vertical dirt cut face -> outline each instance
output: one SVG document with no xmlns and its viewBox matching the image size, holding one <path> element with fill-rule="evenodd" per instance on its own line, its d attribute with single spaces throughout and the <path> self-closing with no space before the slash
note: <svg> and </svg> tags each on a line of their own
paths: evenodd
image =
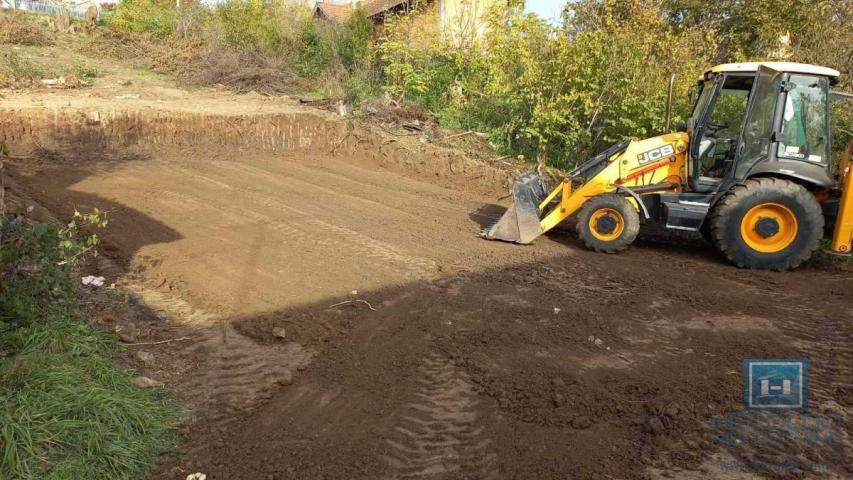
<svg viewBox="0 0 853 480">
<path fill-rule="evenodd" d="M 106 259 L 100 273 L 130 290 L 165 319 L 149 324 L 154 339 L 187 338 L 146 348 L 176 364 L 161 371 L 189 407 L 182 446 L 158 468 L 155 478 L 172 479 L 203 471 L 210 479 L 303 478 L 417 478 L 436 479 L 521 478 L 644 479 L 665 474 L 679 478 L 729 478 L 720 461 L 821 462 L 842 479 L 850 471 L 850 423 L 839 426 L 841 447 L 827 450 L 788 439 L 768 447 L 720 445 L 710 435 L 712 415 L 741 410 L 743 358 L 810 358 L 813 411 L 851 413 L 853 318 L 850 269 L 813 265 L 789 274 L 741 271 L 717 261 L 704 243 L 648 239 L 617 257 L 578 250 L 574 236 L 558 231 L 527 247 L 481 240 L 476 233 L 503 213 L 495 204 L 508 180 L 507 173 L 410 139 L 377 136 L 334 117 L 302 110 L 247 116 L 230 112 L 118 111 L 94 107 L 50 110 L 7 110 L 0 114 L 0 132 L 17 154 L 8 163 L 12 187 L 62 216 L 96 207 L 110 211 L 111 225 L 103 235 Z"/>
</svg>

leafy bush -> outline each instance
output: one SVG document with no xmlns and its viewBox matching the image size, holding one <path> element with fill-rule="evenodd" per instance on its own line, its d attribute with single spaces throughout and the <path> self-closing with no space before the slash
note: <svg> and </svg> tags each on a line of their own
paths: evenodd
<svg viewBox="0 0 853 480">
<path fill-rule="evenodd" d="M 371 53 L 371 42 L 373 34 L 373 23 L 360 3 L 351 16 L 343 25 L 338 40 L 338 55 L 343 65 L 349 68 L 354 68 L 365 65 L 369 60 Z"/>
<path fill-rule="evenodd" d="M 91 65 L 81 60 L 76 62 L 73 66 L 73 70 L 75 74 L 80 78 L 85 80 L 89 80 L 97 77 L 100 73 L 97 67 Z"/>
<path fill-rule="evenodd" d="M 104 19 L 104 23 L 115 28 L 140 33 L 146 33 L 163 40 L 171 35 L 175 27 L 178 17 L 174 2 L 170 0 L 121 0 Z"/>
<path fill-rule="evenodd" d="M 229 45 L 260 54 L 273 54 L 280 53 L 284 45 L 283 37 L 277 26 L 273 13 L 265 0 L 230 0 L 216 6 L 216 13 L 222 25 L 225 42 Z"/>
<path fill-rule="evenodd" d="M 316 76 L 328 69 L 331 64 L 333 56 L 332 44 L 327 33 L 314 21 L 309 19 L 305 21 L 300 34 L 300 53 L 297 68 L 300 74 L 304 76 Z"/>
<path fill-rule="evenodd" d="M 13 49 L 6 52 L 3 58 L 6 73 L 14 80 L 19 81 L 30 81 L 37 80 L 43 77 L 45 73 L 41 67 L 32 61 L 30 57 L 23 53 Z"/>
<path fill-rule="evenodd" d="M 158 453 L 168 445 L 175 417 L 174 409 L 159 393 L 141 389 L 130 383 L 131 372 L 117 366 L 109 359 L 115 344 L 114 336 L 101 332 L 87 323 L 78 306 L 78 294 L 67 267 L 93 237 L 78 241 L 70 225 L 58 230 L 52 226 L 28 220 L 21 216 L 0 216 L 0 457 L 0 478 L 33 479 L 91 479 L 140 478 Z M 93 219 L 81 215 L 78 221 Z"/>
</svg>

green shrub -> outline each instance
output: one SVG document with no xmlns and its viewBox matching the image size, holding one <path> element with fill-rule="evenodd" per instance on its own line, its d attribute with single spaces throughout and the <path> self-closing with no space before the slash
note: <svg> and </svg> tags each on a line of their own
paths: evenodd
<svg viewBox="0 0 853 480">
<path fill-rule="evenodd" d="M 99 71 L 96 67 L 89 64 L 81 60 L 74 63 L 73 70 L 76 75 L 82 79 L 87 80 L 95 78 L 99 75 Z"/>
<path fill-rule="evenodd" d="M 297 70 L 301 75 L 309 77 L 318 75 L 328 69 L 332 63 L 333 55 L 333 43 L 329 37 L 328 32 L 324 32 L 318 22 L 308 19 L 303 25 L 300 35 L 300 52 Z"/>
<path fill-rule="evenodd" d="M 378 92 L 376 88 L 371 84 L 370 80 L 363 75 L 351 74 L 347 80 L 345 88 L 346 92 L 347 101 L 354 105 L 358 105 L 368 99 L 376 96 Z"/>
<path fill-rule="evenodd" d="M 569 12 L 564 25 L 555 27 L 535 16 L 524 13 L 522 3 L 497 4 L 487 15 L 489 27 L 482 43 L 457 47 L 437 37 L 427 46 L 412 43 L 413 34 L 404 19 L 391 19 L 378 49 L 383 63 L 385 89 L 399 99 L 414 102 L 435 113 L 443 125 L 489 132 L 492 142 L 502 151 L 534 158 L 544 155 L 552 165 L 568 167 L 626 136 L 644 137 L 664 132 L 666 84 L 670 71 L 678 69 L 677 98 L 684 98 L 687 89 L 709 61 L 713 50 L 698 28 L 677 30 L 667 22 L 662 2 L 645 2 L 633 8 L 633 15 L 624 15 L 624 2 L 617 0 L 588 0 L 571 4 L 571 9 L 594 3 L 596 15 Z M 682 120 L 687 110 L 686 102 L 678 103 L 674 121 Z"/>
<path fill-rule="evenodd" d="M 230 45 L 249 51 L 253 51 L 259 54 L 281 52 L 284 44 L 282 34 L 278 28 L 273 12 L 266 0 L 229 0 L 216 6 L 216 13 L 222 24 L 225 42 Z"/>
<path fill-rule="evenodd" d="M 371 53 L 371 41 L 373 33 L 373 23 L 360 3 L 351 16 L 346 21 L 343 25 L 338 40 L 338 54 L 342 64 L 348 68 L 352 68 L 365 65 L 369 60 Z"/>
<path fill-rule="evenodd" d="M 115 5 L 112 13 L 104 17 L 103 21 L 108 25 L 120 29 L 140 33 L 147 33 L 157 38 L 164 39 L 171 35 L 179 15 L 172 0 L 122 0 Z"/>
<path fill-rule="evenodd" d="M 10 48 L 3 57 L 5 70 L 12 79 L 20 81 L 35 80 L 42 78 L 46 74 L 40 66 L 33 62 L 31 58 L 22 52 Z"/>
</svg>

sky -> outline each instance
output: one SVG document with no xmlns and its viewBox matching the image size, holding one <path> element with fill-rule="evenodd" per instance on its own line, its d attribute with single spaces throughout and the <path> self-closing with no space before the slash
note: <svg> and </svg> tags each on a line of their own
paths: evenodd
<svg viewBox="0 0 853 480">
<path fill-rule="evenodd" d="M 560 20 L 560 15 L 565 1 L 545 0 L 526 0 L 526 7 L 527 11 L 534 12 L 544 19 L 552 23 L 558 23 Z"/>
</svg>

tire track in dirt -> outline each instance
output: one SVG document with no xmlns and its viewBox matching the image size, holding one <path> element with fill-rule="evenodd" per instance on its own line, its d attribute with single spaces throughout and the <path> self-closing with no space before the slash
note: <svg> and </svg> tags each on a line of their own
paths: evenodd
<svg viewBox="0 0 853 480">
<path fill-rule="evenodd" d="M 407 413 L 401 416 L 391 436 L 385 440 L 390 448 L 383 459 L 394 472 L 390 478 L 399 479 L 424 478 L 450 478 L 497 479 L 496 454 L 490 450 L 491 442 L 476 409 L 479 403 L 475 392 L 465 373 L 458 370 L 450 360 L 436 353 L 424 358 L 419 368 L 421 389 L 416 394 L 417 400 L 407 405 Z"/>
<path fill-rule="evenodd" d="M 793 300 L 790 293 L 786 293 L 784 301 L 781 297 L 779 309 L 789 314 L 781 316 L 781 330 L 794 341 L 796 346 L 805 353 L 809 361 L 809 389 L 811 400 L 818 403 L 833 400 L 843 404 L 843 394 L 853 395 L 853 319 L 853 312 L 840 311 L 834 308 L 816 308 L 814 298 L 798 295 Z M 853 398 L 847 398 L 849 412 L 853 412 Z"/>
<path fill-rule="evenodd" d="M 144 304 L 166 320 L 181 327 L 175 335 L 189 337 L 189 341 L 172 343 L 176 349 L 174 355 L 193 358 L 193 365 L 183 378 L 181 389 L 187 396 L 189 426 L 202 419 L 206 427 L 215 430 L 225 428 L 240 414 L 251 411 L 271 396 L 277 385 L 290 385 L 297 370 L 306 367 L 315 353 L 294 342 L 289 342 L 282 345 L 262 345 L 241 334 L 219 316 L 194 307 L 182 299 L 147 286 L 144 280 L 125 277 L 121 279 L 122 287 L 138 296 Z M 99 272 L 111 279 L 119 279 L 123 274 L 114 262 L 103 256 L 98 258 Z M 191 453 L 202 445 L 188 445 Z"/>
<path fill-rule="evenodd" d="M 286 385 L 291 382 L 296 371 L 308 364 L 313 356 L 313 352 L 292 341 L 283 345 L 261 345 L 241 334 L 218 316 L 193 307 L 181 299 L 147 287 L 141 282 L 132 282 L 124 285 L 130 291 L 140 296 L 145 304 L 173 322 L 185 326 L 187 331 L 181 334 L 193 339 L 188 342 L 178 342 L 180 350 L 176 354 L 194 359 L 194 367 L 188 373 L 182 390 L 190 394 L 190 424 L 201 418 L 214 429 L 227 426 L 232 420 L 232 415 L 251 410 L 270 397 L 271 391 L 279 384 Z"/>
<path fill-rule="evenodd" d="M 202 397 L 196 406 L 197 416 L 215 428 L 225 428 L 238 416 L 251 411 L 263 401 L 269 399 L 277 385 L 289 385 L 298 369 L 304 367 L 311 359 L 312 353 L 292 341 L 283 345 L 260 345 L 239 333 L 229 325 L 201 330 L 198 341 L 186 347 L 185 351 L 204 363 L 186 385 L 186 390 Z"/>
</svg>

